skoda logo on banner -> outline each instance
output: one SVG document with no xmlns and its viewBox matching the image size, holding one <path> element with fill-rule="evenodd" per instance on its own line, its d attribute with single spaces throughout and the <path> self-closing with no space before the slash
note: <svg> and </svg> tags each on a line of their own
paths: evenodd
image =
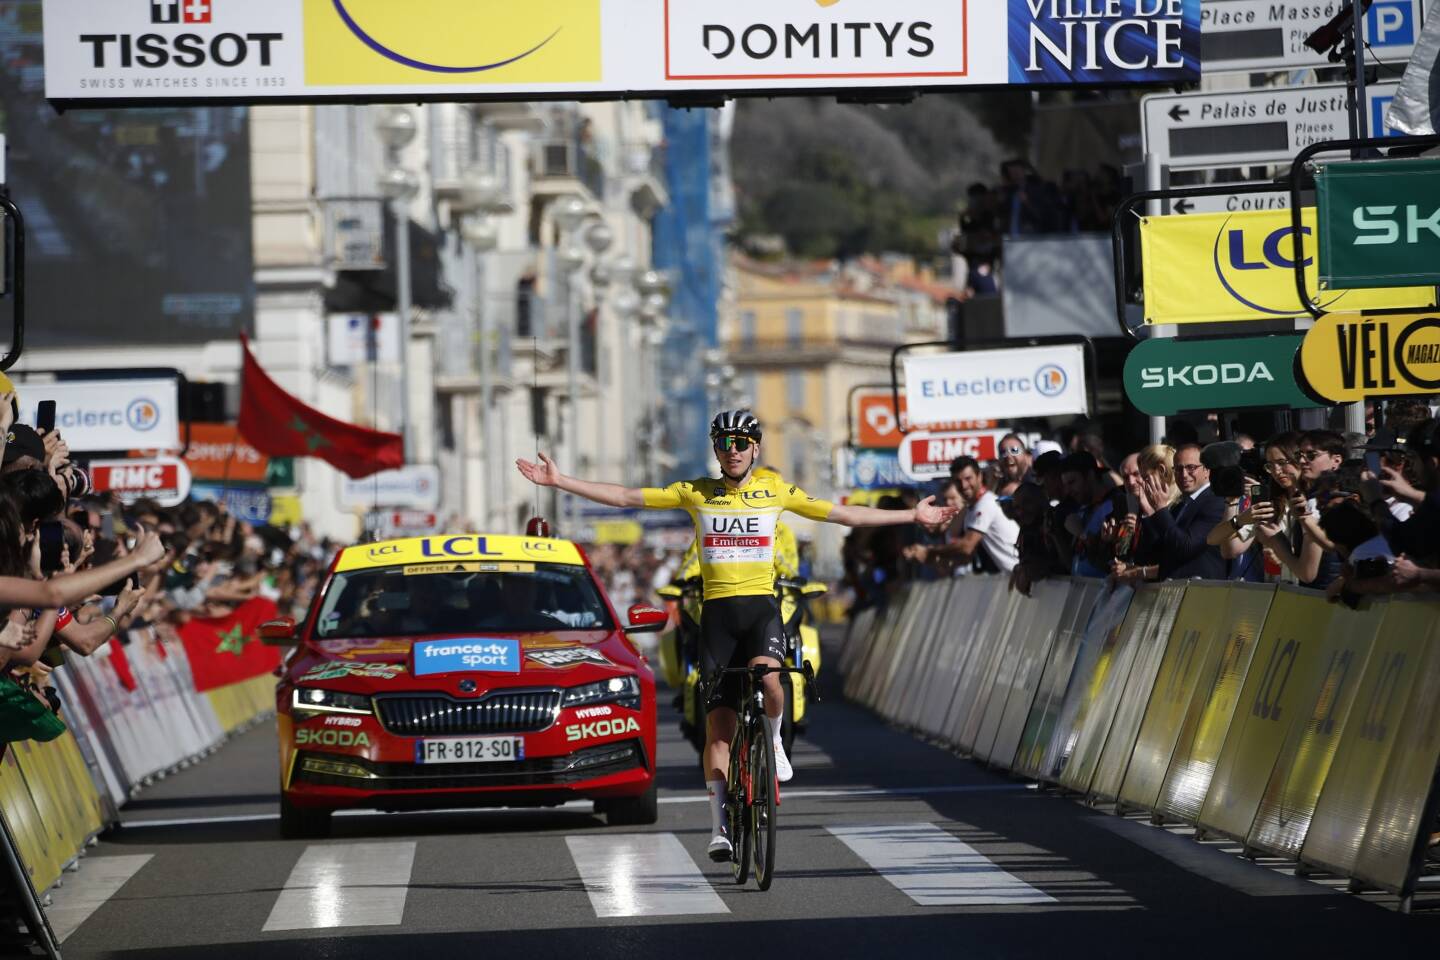
<svg viewBox="0 0 1440 960">
<path fill-rule="evenodd" d="M 1190 412 L 1223 409 L 1302 408 L 1316 406 L 1298 386 L 1293 372 L 1296 354 L 1304 338 L 1299 334 L 1286 335 L 1186 340 L 1155 338 L 1139 342 L 1127 357 L 1123 375 L 1126 396 L 1139 411 L 1151 416 L 1167 416 Z"/>
</svg>

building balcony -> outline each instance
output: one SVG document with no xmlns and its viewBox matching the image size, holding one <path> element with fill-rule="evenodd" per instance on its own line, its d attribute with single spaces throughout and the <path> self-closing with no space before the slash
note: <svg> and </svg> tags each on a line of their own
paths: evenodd
<svg viewBox="0 0 1440 960">
<path fill-rule="evenodd" d="M 530 169 L 533 193 L 538 197 L 548 198 L 569 194 L 576 194 L 589 201 L 601 201 L 605 193 L 605 173 L 602 162 L 592 148 L 576 140 L 549 139 L 534 141 L 531 146 Z"/>
</svg>

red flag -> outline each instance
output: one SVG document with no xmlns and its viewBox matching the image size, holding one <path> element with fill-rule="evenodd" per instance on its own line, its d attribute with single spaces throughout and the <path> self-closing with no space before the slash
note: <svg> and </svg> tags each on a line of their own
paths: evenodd
<svg viewBox="0 0 1440 960">
<path fill-rule="evenodd" d="M 110 656 L 110 662 L 121 684 L 127 691 L 132 692 L 137 689 L 137 683 L 128 661 L 128 657 L 123 644 L 118 638 L 113 637 L 109 640 Z"/>
<path fill-rule="evenodd" d="M 286 392 L 265 373 L 250 351 L 247 337 L 241 335 L 243 358 L 242 393 L 238 427 L 241 435 L 256 449 L 270 456 L 308 456 L 321 458 L 353 478 L 362 478 L 386 469 L 398 468 L 405 464 L 402 435 L 377 431 L 336 420 L 312 408 Z"/>
<path fill-rule="evenodd" d="M 193 618 L 178 629 L 190 665 L 196 691 L 201 692 L 239 682 L 273 671 L 282 661 L 280 649 L 263 645 L 258 638 L 258 625 L 277 616 L 277 606 L 273 601 L 256 596 L 240 605 L 235 611 L 223 618 Z"/>
</svg>

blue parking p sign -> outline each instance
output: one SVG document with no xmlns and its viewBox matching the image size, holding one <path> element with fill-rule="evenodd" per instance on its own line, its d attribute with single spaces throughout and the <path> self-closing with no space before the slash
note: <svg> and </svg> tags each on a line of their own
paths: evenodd
<svg viewBox="0 0 1440 960">
<path fill-rule="evenodd" d="M 472 637 L 417 642 L 413 645 L 414 675 L 419 676 L 458 672 L 519 673 L 521 668 L 521 653 L 519 640 L 511 638 Z"/>
<path fill-rule="evenodd" d="M 1367 39 L 1372 48 L 1401 47 L 1412 46 L 1416 40 L 1416 18 L 1418 5 L 1412 0 L 1378 0 L 1371 7 L 1367 16 L 1366 29 Z"/>
</svg>

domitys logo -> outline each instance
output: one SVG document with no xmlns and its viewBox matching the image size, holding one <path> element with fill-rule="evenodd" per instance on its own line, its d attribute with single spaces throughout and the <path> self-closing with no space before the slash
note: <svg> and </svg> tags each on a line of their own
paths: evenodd
<svg viewBox="0 0 1440 960">
<path fill-rule="evenodd" d="M 582 82 L 601 79 L 600 0 L 530 0 L 522 5 L 509 0 L 408 0 L 404 4 L 388 0 L 304 0 L 307 83 L 319 85 L 366 86 L 430 86 L 442 84 Z"/>
</svg>

